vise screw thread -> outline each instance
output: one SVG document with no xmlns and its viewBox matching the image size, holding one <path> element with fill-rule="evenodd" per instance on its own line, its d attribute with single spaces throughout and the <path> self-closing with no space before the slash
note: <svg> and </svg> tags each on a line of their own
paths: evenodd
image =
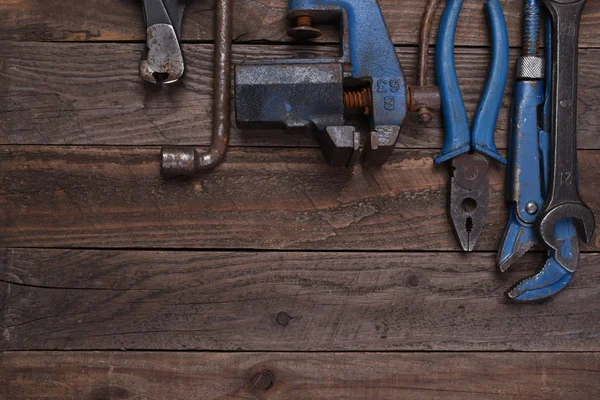
<svg viewBox="0 0 600 400">
<path fill-rule="evenodd" d="M 524 7 L 523 45 L 522 54 L 524 56 L 535 56 L 537 49 L 537 42 L 539 37 L 540 27 L 540 11 L 539 0 L 526 0 Z"/>
<path fill-rule="evenodd" d="M 296 26 L 299 27 L 310 27 L 312 24 L 312 18 L 309 16 L 298 16 L 296 20 Z"/>
<path fill-rule="evenodd" d="M 349 91 L 344 91 L 344 106 L 349 109 L 364 109 L 367 116 L 370 111 L 372 104 L 372 92 L 371 88 L 365 88 L 359 91 L 355 90 Z"/>
</svg>

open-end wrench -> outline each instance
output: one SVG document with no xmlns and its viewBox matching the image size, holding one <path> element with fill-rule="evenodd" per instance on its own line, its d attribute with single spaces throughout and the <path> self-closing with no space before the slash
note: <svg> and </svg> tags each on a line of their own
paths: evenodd
<svg viewBox="0 0 600 400">
<path fill-rule="evenodd" d="M 551 15 L 553 28 L 552 81 L 552 107 L 551 166 L 548 195 L 543 209 L 538 218 L 538 228 L 540 236 L 547 246 L 556 251 L 560 248 L 559 240 L 555 235 L 554 225 L 562 219 L 571 218 L 575 221 L 580 238 L 585 242 L 590 242 L 595 228 L 594 216 L 591 210 L 581 199 L 576 182 L 577 166 L 577 152 L 576 127 L 578 38 L 581 13 L 586 0 L 543 0 Z"/>
</svg>

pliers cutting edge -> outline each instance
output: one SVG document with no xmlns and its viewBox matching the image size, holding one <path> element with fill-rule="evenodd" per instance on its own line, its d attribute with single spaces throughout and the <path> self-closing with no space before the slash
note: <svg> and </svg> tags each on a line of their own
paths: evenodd
<svg viewBox="0 0 600 400">
<path fill-rule="evenodd" d="M 143 0 L 144 14 L 147 30 L 146 48 L 140 63 L 140 76 L 146 81 L 159 84 L 166 84 L 173 83 L 180 79 L 184 72 L 184 62 L 180 42 L 180 36 L 185 5 L 185 0 Z"/>
<path fill-rule="evenodd" d="M 519 58 L 514 94 L 509 154 L 510 162 L 507 175 L 507 199 L 510 203 L 509 219 L 496 260 L 500 269 L 503 273 L 520 257 L 540 240 L 534 224 L 545 201 L 550 171 L 551 88 L 552 84 L 552 26 L 547 22 L 546 29 L 546 52 L 545 81 L 542 74 L 519 77 L 529 72 L 522 67 L 524 58 L 529 58 L 528 63 L 538 60 L 543 65 L 541 58 L 526 55 Z M 562 219 L 553 227 L 560 251 L 550 249 L 546 262 L 539 273 L 522 281 L 508 292 L 508 296 L 518 301 L 535 301 L 552 295 L 563 289 L 571 280 L 579 259 L 579 239 L 572 219 Z M 524 13 L 533 12 L 539 20 L 539 7 L 538 0 L 527 0 L 528 6 Z M 541 125 L 538 117 L 540 106 L 543 106 L 543 119 Z M 531 24 L 534 19 L 526 16 L 526 23 Z M 535 54 L 535 48 L 529 52 Z"/>
<path fill-rule="evenodd" d="M 456 28 L 464 0 L 448 0 L 441 21 L 438 34 L 436 57 L 436 71 L 441 97 L 445 136 L 442 151 L 435 159 L 436 165 L 452 159 L 451 172 L 450 215 L 456 232 L 464 251 L 472 251 L 487 219 L 487 213 L 489 185 L 487 174 L 488 163 L 483 154 L 505 165 L 507 160 L 498 152 L 494 142 L 494 132 L 508 76 L 509 62 L 509 47 L 507 27 L 499 0 L 488 0 L 486 4 L 492 41 L 492 62 L 486 86 L 483 93 L 471 129 L 468 119 L 457 76 L 454 55 L 454 45 Z"/>
</svg>

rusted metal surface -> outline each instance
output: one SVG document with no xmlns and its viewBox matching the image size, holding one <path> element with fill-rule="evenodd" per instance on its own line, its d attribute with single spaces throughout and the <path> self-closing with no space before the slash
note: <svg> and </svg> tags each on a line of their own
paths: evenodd
<svg viewBox="0 0 600 400">
<path fill-rule="evenodd" d="M 430 121 L 432 119 L 426 120 L 421 120 L 421 116 L 428 112 L 431 118 L 432 116 L 432 110 L 439 110 L 440 106 L 440 98 L 439 89 L 435 86 L 409 86 L 408 89 L 409 107 L 410 105 L 409 111 L 414 112 L 419 112 L 420 121 L 425 123 Z M 421 110 L 423 110 L 423 114 L 421 114 Z M 430 117 L 423 117 L 426 119 Z"/>
<path fill-rule="evenodd" d="M 218 0 L 216 4 L 215 15 L 216 24 L 214 66 L 214 92 L 213 115 L 213 128 L 210 146 L 207 150 L 201 150 L 193 147 L 163 146 L 161 153 L 161 174 L 166 177 L 183 176 L 190 176 L 203 171 L 211 170 L 221 163 L 225 156 L 229 139 L 230 121 L 231 68 L 232 26 L 232 0 Z"/>
<path fill-rule="evenodd" d="M 417 81 L 418 86 L 427 86 L 427 76 L 431 29 L 433 22 L 440 0 L 428 0 L 422 18 L 420 27 L 419 42 L 418 80 Z"/>
<path fill-rule="evenodd" d="M 428 86 L 428 82 L 427 77 L 431 29 L 433 22 L 440 0 L 429 0 L 426 5 L 423 14 L 420 27 L 419 40 L 419 52 L 418 67 L 417 86 L 409 86 L 408 90 L 409 102 L 409 111 L 419 113 L 419 121 L 423 123 L 429 123 L 433 118 L 433 114 L 432 110 L 439 110 L 440 106 L 440 98 L 438 89 L 434 86 Z"/>
<path fill-rule="evenodd" d="M 295 20 L 296 25 L 289 28 L 287 32 L 288 36 L 300 41 L 314 39 L 319 37 L 323 34 L 319 29 L 312 27 L 312 17 L 308 15 L 299 15 Z"/>
<path fill-rule="evenodd" d="M 141 60 L 139 69 L 140 77 L 146 81 L 157 84 L 169 84 L 177 82 L 183 75 L 185 69 L 183 56 L 180 44 L 180 37 L 186 2 L 181 0 L 143 0 L 144 17 L 146 22 L 146 48 Z"/>
<path fill-rule="evenodd" d="M 344 92 L 344 107 L 348 109 L 360 109 L 364 110 L 365 115 L 369 115 L 372 104 L 372 92 L 371 88 L 364 88 L 361 90 L 349 90 Z"/>
</svg>

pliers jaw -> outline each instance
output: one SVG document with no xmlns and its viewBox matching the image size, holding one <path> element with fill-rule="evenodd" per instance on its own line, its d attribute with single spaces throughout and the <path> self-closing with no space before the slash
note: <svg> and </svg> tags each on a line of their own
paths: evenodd
<svg viewBox="0 0 600 400">
<path fill-rule="evenodd" d="M 177 82 L 183 76 L 184 70 L 184 64 L 183 57 L 179 43 L 172 25 L 164 24 L 156 24 L 147 28 L 147 47 L 140 63 L 140 76 L 146 81 L 157 84 L 169 84 Z"/>
<path fill-rule="evenodd" d="M 139 70 L 141 78 L 149 82 L 157 84 L 168 84 L 177 82 L 183 75 L 185 67 L 180 42 L 180 34 L 185 4 L 183 0 L 143 0 L 144 12 L 147 28 L 146 48 L 142 57 Z"/>
<path fill-rule="evenodd" d="M 483 229 L 487 218 L 488 198 L 488 188 L 489 184 L 487 172 L 488 162 L 483 156 L 477 153 L 466 153 L 452 159 L 452 174 L 450 196 L 450 216 L 457 236 L 464 251 L 472 251 Z"/>
</svg>

